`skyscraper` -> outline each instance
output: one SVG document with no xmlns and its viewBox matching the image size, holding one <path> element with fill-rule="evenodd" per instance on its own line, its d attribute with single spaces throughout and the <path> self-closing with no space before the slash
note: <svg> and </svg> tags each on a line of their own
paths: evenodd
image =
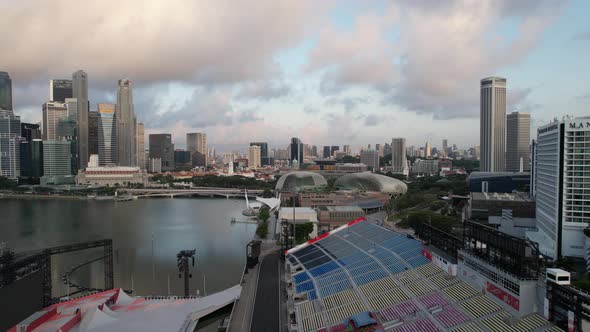
<svg viewBox="0 0 590 332">
<path fill-rule="evenodd" d="M 12 111 L 6 110 L 0 110 L 0 176 L 12 178 L 17 178 L 20 174 L 20 150 L 19 143 L 21 134 L 20 117 L 15 115 Z"/>
<path fill-rule="evenodd" d="M 98 145 L 99 165 L 104 166 L 117 163 L 117 151 L 116 146 L 117 142 L 116 137 L 115 104 L 98 103 L 98 108 Z"/>
<path fill-rule="evenodd" d="M 50 80 L 50 88 L 49 101 L 61 102 L 64 103 L 67 98 L 73 98 L 73 88 L 72 84 L 73 84 L 72 80 L 59 79 Z"/>
<path fill-rule="evenodd" d="M 323 146 L 323 150 L 322 157 L 325 159 L 330 158 L 330 146 Z"/>
<path fill-rule="evenodd" d="M 98 148 L 98 130 L 100 115 L 98 111 L 92 111 L 88 113 L 88 151 L 89 155 L 99 155 Z"/>
<path fill-rule="evenodd" d="M 12 94 L 12 82 L 10 77 L 8 73 L 0 70 L 0 110 L 6 110 L 13 111 Z"/>
<path fill-rule="evenodd" d="M 291 140 L 290 149 L 290 157 L 292 164 L 296 161 L 298 166 L 302 165 L 303 157 L 303 145 L 302 141 L 298 138 L 294 136 Z"/>
<path fill-rule="evenodd" d="M 57 176 L 70 175 L 72 174 L 71 165 L 71 142 L 64 140 L 49 140 L 47 141 L 43 141 L 43 176 Z"/>
<path fill-rule="evenodd" d="M 426 142 L 425 147 L 425 156 L 426 158 L 430 158 L 431 156 L 431 146 L 429 142 Z"/>
<path fill-rule="evenodd" d="M 529 171 L 530 167 L 530 113 L 513 112 L 507 115 L 506 128 L 506 171 L 516 172 Z"/>
<path fill-rule="evenodd" d="M 149 134 L 149 159 L 161 159 L 161 171 L 173 171 L 175 167 L 174 150 L 174 145 L 171 139 L 171 134 Z"/>
<path fill-rule="evenodd" d="M 248 166 L 253 169 L 260 168 L 261 166 L 261 147 L 258 145 L 252 145 L 249 147 L 248 160 Z"/>
<path fill-rule="evenodd" d="M 58 129 L 63 126 L 65 122 L 69 121 L 69 116 L 67 104 L 58 102 L 53 102 L 49 101 L 42 105 L 42 114 L 43 134 L 42 136 L 43 140 L 58 140 Z"/>
<path fill-rule="evenodd" d="M 132 89 L 132 81 L 125 79 L 123 79 L 118 81 L 117 99 L 116 112 L 115 112 L 117 132 L 117 158 L 119 166 L 135 166 L 137 163 L 137 156 L 136 152 L 137 148 L 136 137 L 136 118 L 134 113 Z"/>
<path fill-rule="evenodd" d="M 207 140 L 207 135 L 204 133 L 186 133 L 187 146 L 187 150 L 191 152 L 192 156 L 193 166 L 204 167 L 207 165 L 207 157 L 208 153 Z"/>
<path fill-rule="evenodd" d="M 25 123 L 21 123 L 21 135 L 24 139 L 25 141 L 30 142 L 34 139 L 40 139 L 42 138 L 41 134 L 40 125 L 38 124 Z"/>
<path fill-rule="evenodd" d="M 330 156 L 334 157 L 337 150 L 338 152 L 339 150 L 339 146 L 331 146 L 330 149 Z"/>
<path fill-rule="evenodd" d="M 268 143 L 266 142 L 252 142 L 251 141 L 250 146 L 254 146 L 255 145 L 260 147 L 261 162 L 261 166 L 266 166 L 270 165 L 270 157 L 268 153 Z M 250 161 L 248 165 L 251 165 Z"/>
<path fill-rule="evenodd" d="M 408 175 L 409 171 L 407 166 L 407 162 L 406 143 L 405 138 L 392 138 L 392 165 L 393 173 Z"/>
<path fill-rule="evenodd" d="M 346 156 L 348 156 L 352 155 L 352 151 L 351 150 L 350 145 L 344 145 L 343 148 L 343 152 L 344 152 Z"/>
<path fill-rule="evenodd" d="M 44 175 L 43 170 L 43 143 L 41 139 L 34 139 L 27 141 L 22 141 L 20 144 L 20 176 L 30 178 L 39 178 Z"/>
<path fill-rule="evenodd" d="M 85 169 L 87 166 L 89 158 L 88 133 L 88 114 L 89 110 L 88 89 L 88 78 L 86 72 L 79 70 L 72 74 L 72 86 L 73 98 L 76 98 L 78 103 L 77 112 L 77 124 L 78 144 L 77 148 L 78 152 L 78 169 Z"/>
<path fill-rule="evenodd" d="M 373 149 L 365 149 L 367 150 L 362 150 L 360 154 L 360 162 L 365 165 L 372 171 L 377 171 L 379 168 L 379 153 L 377 150 Z"/>
<path fill-rule="evenodd" d="M 481 156 L 480 169 L 484 172 L 500 172 L 505 170 L 505 146 L 506 98 L 506 79 L 498 77 L 489 77 L 481 80 L 480 95 L 480 138 Z"/>
<path fill-rule="evenodd" d="M 447 139 L 443 139 L 442 142 L 442 152 L 444 158 L 448 157 L 448 141 Z"/>
<path fill-rule="evenodd" d="M 146 165 L 145 152 L 145 128 L 143 123 L 137 123 L 136 136 L 137 147 L 136 148 L 137 162 L 137 166 L 141 169 L 145 169 Z"/>
<path fill-rule="evenodd" d="M 563 120 L 560 122 L 556 121 L 538 128 L 535 149 L 533 181 L 536 198 L 536 208 L 537 232 L 527 232 L 527 236 L 530 240 L 539 244 L 539 248 L 542 253 L 555 259 L 563 257 L 573 257 L 584 258 L 588 261 L 588 253 L 584 250 L 586 238 L 584 232 L 590 222 L 590 198 L 585 194 L 590 186 L 590 170 L 587 166 L 590 158 L 590 117 Z"/>
</svg>

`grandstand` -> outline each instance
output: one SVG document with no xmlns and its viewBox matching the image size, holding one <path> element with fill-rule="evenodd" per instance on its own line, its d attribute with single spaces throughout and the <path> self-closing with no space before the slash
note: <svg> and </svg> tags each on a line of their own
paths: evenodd
<svg viewBox="0 0 590 332">
<path fill-rule="evenodd" d="M 288 291 L 293 330 L 301 332 L 314 331 L 345 331 L 349 317 L 364 312 L 371 312 L 385 331 L 405 332 L 414 331 L 536 331 L 560 331 L 539 315 L 534 314 L 519 318 L 513 317 L 500 306 L 473 287 L 453 276 L 447 274 L 424 257 L 422 243 L 415 239 L 367 222 L 361 218 L 286 252 L 286 269 L 289 280 Z"/>
</svg>

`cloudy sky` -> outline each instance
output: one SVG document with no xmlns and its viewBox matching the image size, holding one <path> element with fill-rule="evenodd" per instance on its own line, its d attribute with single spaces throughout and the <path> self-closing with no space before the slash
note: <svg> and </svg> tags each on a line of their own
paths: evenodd
<svg viewBox="0 0 590 332">
<path fill-rule="evenodd" d="M 82 68 L 89 74 L 91 110 L 100 102 L 114 102 L 118 78 L 130 78 L 134 84 L 135 112 L 151 133 L 171 132 L 178 147 L 184 147 L 185 132 L 204 131 L 218 151 L 246 146 L 248 141 L 268 141 L 272 147 L 287 146 L 290 137 L 298 136 L 306 143 L 321 145 L 361 145 L 389 142 L 392 137 L 406 137 L 410 144 L 423 144 L 428 140 L 438 147 L 443 137 L 460 146 L 479 144 L 479 79 L 497 74 L 508 79 L 508 112 L 516 110 L 532 112 L 533 128 L 565 114 L 590 115 L 590 65 L 590 38 L 590 1 L 496 0 L 449 1 L 429 0 L 376 1 L 182 0 L 116 0 L 84 1 L 62 0 L 0 0 L 2 47 L 0 54 L 0 70 L 8 71 L 13 79 L 15 112 L 25 121 L 38 122 L 41 117 L 41 105 L 48 97 L 48 79 L 69 78 L 74 71 Z"/>
</svg>

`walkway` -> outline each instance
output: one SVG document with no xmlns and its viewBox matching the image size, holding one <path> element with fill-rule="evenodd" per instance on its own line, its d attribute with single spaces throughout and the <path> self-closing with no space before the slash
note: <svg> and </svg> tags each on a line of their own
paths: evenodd
<svg viewBox="0 0 590 332">
<path fill-rule="evenodd" d="M 264 331 L 275 332 L 281 330 L 280 313 L 280 300 L 279 277 L 279 263 L 280 255 L 277 251 L 265 257 L 261 264 L 253 316 L 250 331 Z"/>
</svg>

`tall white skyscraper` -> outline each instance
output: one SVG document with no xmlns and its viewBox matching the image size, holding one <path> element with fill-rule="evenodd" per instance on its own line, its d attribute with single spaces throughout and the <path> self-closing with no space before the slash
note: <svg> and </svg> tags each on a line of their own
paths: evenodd
<svg viewBox="0 0 590 332">
<path fill-rule="evenodd" d="M 73 98 L 76 98 L 78 103 L 77 112 L 77 132 L 78 142 L 77 146 L 78 156 L 78 169 L 85 169 L 87 166 L 89 158 L 88 129 L 88 113 L 89 109 L 88 90 L 88 78 L 87 73 L 81 70 L 79 70 L 72 74 L 72 86 Z"/>
<path fill-rule="evenodd" d="M 542 253 L 555 259 L 563 257 L 573 257 L 584 258 L 589 262 L 588 252 L 584 250 L 586 238 L 583 232 L 590 222 L 590 198 L 587 194 L 590 183 L 590 169 L 587 164 L 590 159 L 590 117 L 569 119 L 560 122 L 556 121 L 538 128 L 533 160 L 535 164 L 533 168 L 534 193 L 536 198 L 536 208 L 537 232 L 527 232 L 527 237 L 532 241 L 537 242 Z"/>
<path fill-rule="evenodd" d="M 69 112 L 67 104 L 59 102 L 45 102 L 42 107 L 42 122 L 43 132 L 42 136 L 43 140 L 58 140 L 58 132 L 60 125 L 69 119 Z"/>
<path fill-rule="evenodd" d="M 261 166 L 261 147 L 257 145 L 253 145 L 249 147 L 248 160 L 248 166 L 253 169 L 256 168 L 260 168 Z"/>
<path fill-rule="evenodd" d="M 392 161 L 393 173 L 408 175 L 409 171 L 407 164 L 406 142 L 405 138 L 392 138 Z"/>
<path fill-rule="evenodd" d="M 136 166 L 137 162 L 137 150 L 136 133 L 137 127 L 133 104 L 132 85 L 132 81 L 125 79 L 123 79 L 118 82 L 117 98 L 116 113 L 115 111 L 117 134 L 117 157 L 118 165 L 123 166 Z"/>
<path fill-rule="evenodd" d="M 481 80 L 480 93 L 480 142 L 481 152 L 480 169 L 484 172 L 501 172 L 505 170 L 505 146 L 506 98 L 506 79 L 499 77 L 489 77 Z"/>
<path fill-rule="evenodd" d="M 506 170 L 512 172 L 530 171 L 530 165 L 530 114 L 528 113 L 513 112 L 507 115 L 506 126 Z"/>
<path fill-rule="evenodd" d="M 143 123 L 137 123 L 136 136 L 137 147 L 136 148 L 137 162 L 137 166 L 141 169 L 145 169 L 146 165 L 145 152 L 145 128 Z"/>
<path fill-rule="evenodd" d="M 431 146 L 429 142 L 426 142 L 425 147 L 425 156 L 426 158 L 430 158 L 431 156 Z"/>
</svg>

